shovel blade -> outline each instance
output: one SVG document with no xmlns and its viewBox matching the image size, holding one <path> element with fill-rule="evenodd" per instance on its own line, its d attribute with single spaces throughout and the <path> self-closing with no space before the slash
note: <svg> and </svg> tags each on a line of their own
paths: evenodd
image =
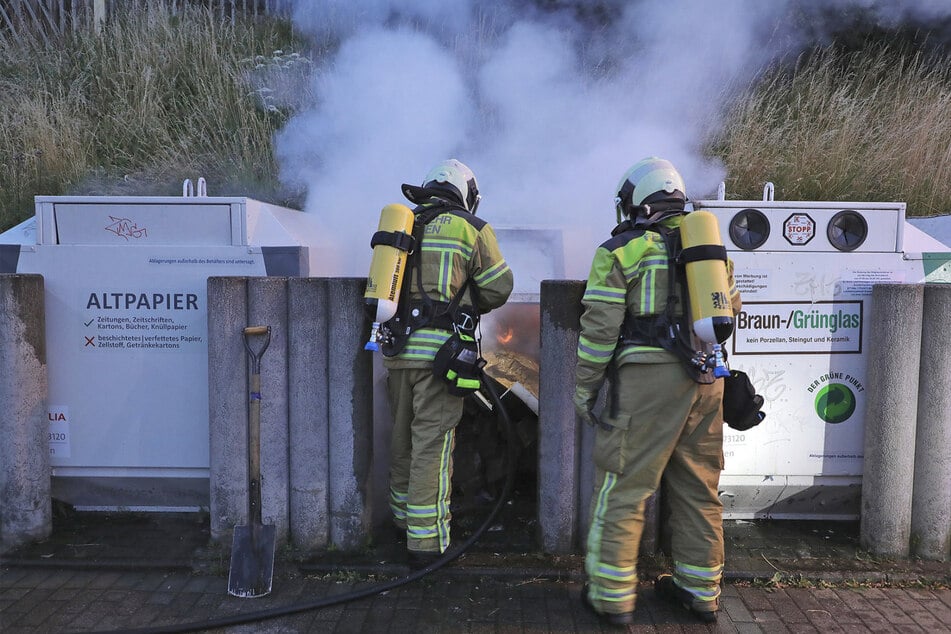
<svg viewBox="0 0 951 634">
<path fill-rule="evenodd" d="M 271 592 L 275 549 L 275 526 L 271 525 L 252 524 L 250 525 L 235 526 L 228 587 L 228 593 L 236 597 L 251 598 L 265 596 Z"/>
</svg>

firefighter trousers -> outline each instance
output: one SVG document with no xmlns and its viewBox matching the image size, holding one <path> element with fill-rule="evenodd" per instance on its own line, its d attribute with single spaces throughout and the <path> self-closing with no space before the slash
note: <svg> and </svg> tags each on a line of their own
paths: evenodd
<svg viewBox="0 0 951 634">
<path fill-rule="evenodd" d="M 394 423 L 391 441 L 390 504 L 396 526 L 406 529 L 408 550 L 418 552 L 444 552 L 450 543 L 450 508 L 452 469 L 452 454 L 455 442 L 455 430 L 462 416 L 463 398 L 449 394 L 445 382 L 433 376 L 430 369 L 389 369 L 387 385 Z"/>
<path fill-rule="evenodd" d="M 664 502 L 670 510 L 669 525 L 675 584 L 691 592 L 695 610 L 716 610 L 723 565 L 722 505 L 716 492 L 723 463 L 722 438 L 722 380 L 705 386 L 691 380 L 679 362 L 655 364 L 629 364 L 619 367 L 618 386 L 619 405 L 615 417 L 606 411 L 601 421 L 611 426 L 597 428 L 594 451 L 595 477 L 585 563 L 590 600 L 601 612 L 620 613 L 634 611 L 636 596 L 638 550 L 643 529 L 645 502 L 665 477 Z"/>
</svg>

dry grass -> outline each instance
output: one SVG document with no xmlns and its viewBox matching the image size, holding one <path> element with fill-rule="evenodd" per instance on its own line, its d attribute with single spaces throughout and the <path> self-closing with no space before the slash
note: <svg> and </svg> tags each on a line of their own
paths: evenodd
<svg viewBox="0 0 951 634">
<path fill-rule="evenodd" d="M 33 214 L 33 195 L 134 193 L 139 194 L 179 194 L 183 178 L 203 176 L 219 187 L 211 194 L 248 193 L 248 188 L 276 198 L 277 168 L 271 145 L 272 134 L 283 125 L 289 113 L 277 107 L 266 107 L 251 80 L 254 67 L 275 59 L 274 52 L 291 41 L 289 28 L 276 22 L 236 23 L 221 21 L 210 10 L 190 9 L 174 15 L 163 3 L 152 3 L 146 8 L 116 16 L 101 34 L 77 33 L 46 47 L 40 39 L 15 46 L 0 46 L 0 180 L 0 231 Z"/>
<path fill-rule="evenodd" d="M 759 198 L 764 181 L 775 183 L 777 200 L 857 200 L 906 201 L 910 215 L 931 215 L 951 212 L 951 83 L 951 68 L 947 62 L 881 46 L 848 55 L 826 50 L 801 61 L 797 68 L 773 71 L 755 84 L 745 98 L 737 101 L 729 115 L 728 124 L 710 146 L 726 163 L 730 176 L 726 188 L 732 198 Z"/>
<path fill-rule="evenodd" d="M 299 93 L 312 69 L 306 58 L 280 51 L 301 49 L 287 22 L 224 23 L 208 10 L 192 9 L 176 15 L 159 2 L 113 19 L 101 35 L 80 32 L 48 46 L 40 39 L 14 46 L 0 42 L 0 232 L 33 214 L 34 195 L 83 194 L 180 194 L 182 178 L 207 177 L 212 195 L 245 195 L 296 207 L 299 193 L 281 191 L 272 142 L 274 134 L 294 112 L 297 104 L 281 102 L 282 95 Z M 732 198 L 760 198 L 765 181 L 775 183 L 777 200 L 898 200 L 907 202 L 910 215 L 951 213 L 951 64 L 910 51 L 875 45 L 853 55 L 822 51 L 760 76 L 726 113 L 726 126 L 708 143 L 709 153 L 722 158 L 728 169 L 727 193 Z M 281 94 L 280 87 L 289 81 L 294 88 Z"/>
</svg>

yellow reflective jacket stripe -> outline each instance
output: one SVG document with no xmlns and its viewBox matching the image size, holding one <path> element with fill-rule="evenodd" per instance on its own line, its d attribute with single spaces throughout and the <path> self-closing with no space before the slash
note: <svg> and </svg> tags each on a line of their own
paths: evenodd
<svg viewBox="0 0 951 634">
<path fill-rule="evenodd" d="M 591 388 L 600 387 L 608 363 L 615 357 L 619 365 L 636 361 L 640 355 L 648 354 L 656 358 L 665 358 L 669 355 L 671 361 L 678 360 L 675 356 L 656 347 L 633 345 L 617 350 L 622 325 L 626 314 L 637 317 L 658 315 L 665 311 L 669 288 L 667 251 L 663 237 L 656 231 L 627 230 L 601 244 L 595 252 L 582 301 L 584 307 L 577 353 L 576 381 L 578 385 Z M 740 311 L 741 304 L 733 276 L 733 262 L 729 259 L 727 263 L 731 302 L 735 313 Z M 674 216 L 662 221 L 662 226 L 678 231 L 683 216 Z"/>
<path fill-rule="evenodd" d="M 666 300 L 666 250 L 661 236 L 655 233 L 630 231 L 615 236 L 598 247 L 594 256 L 582 301 L 584 308 L 579 339 L 576 378 L 578 385 L 596 387 L 601 384 L 607 365 L 614 355 L 626 312 L 632 308 L 635 314 L 644 314 L 640 306 L 655 306 L 660 299 L 655 296 L 662 291 Z"/>
<path fill-rule="evenodd" d="M 514 284 L 513 274 L 502 255 L 493 229 L 488 223 L 466 212 L 451 210 L 440 214 L 427 224 L 420 249 L 420 280 L 423 288 L 432 300 L 450 302 L 469 277 L 474 292 L 462 298 L 461 305 L 469 304 L 473 297 L 481 314 L 503 305 L 511 294 Z M 385 367 L 398 367 L 407 362 L 431 362 L 440 346 L 449 338 L 449 331 L 431 328 L 423 328 L 412 333 L 403 351 L 399 355 L 384 359 Z M 405 279 L 403 284 L 410 284 L 409 293 L 411 299 L 421 300 L 415 272 L 411 279 Z"/>
</svg>

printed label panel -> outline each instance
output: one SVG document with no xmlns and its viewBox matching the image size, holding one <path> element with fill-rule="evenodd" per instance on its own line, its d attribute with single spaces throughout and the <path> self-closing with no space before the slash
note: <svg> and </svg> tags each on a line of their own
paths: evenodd
<svg viewBox="0 0 951 634">
<path fill-rule="evenodd" d="M 732 354 L 860 354 L 862 349 L 863 302 L 858 300 L 798 302 L 744 302 L 742 311 L 736 316 L 732 350 Z"/>
</svg>

